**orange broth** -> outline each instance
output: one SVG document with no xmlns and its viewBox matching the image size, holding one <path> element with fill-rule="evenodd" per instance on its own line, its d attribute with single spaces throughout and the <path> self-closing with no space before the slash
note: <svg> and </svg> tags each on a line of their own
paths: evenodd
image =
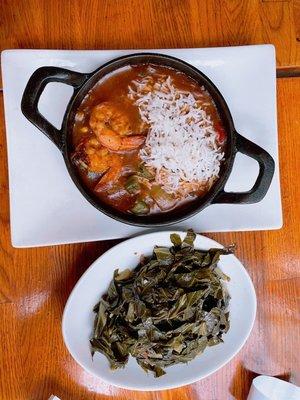
<svg viewBox="0 0 300 400">
<path fill-rule="evenodd" d="M 209 93 L 192 79 L 183 73 L 171 68 L 154 65 L 145 64 L 122 68 L 100 80 L 89 92 L 85 97 L 77 111 L 72 137 L 74 149 L 84 140 L 95 135 L 89 123 L 92 110 L 96 105 L 106 102 L 113 105 L 124 113 L 128 117 L 132 131 L 134 135 L 147 135 L 147 127 L 142 124 L 138 108 L 128 96 L 128 88 L 132 82 L 145 76 L 149 75 L 149 67 L 154 78 L 162 75 L 171 77 L 173 84 L 178 90 L 191 93 L 210 117 L 219 136 L 219 144 L 224 148 L 226 141 L 226 134 L 216 107 Z M 124 212 L 131 212 L 138 200 L 145 202 L 149 208 L 147 214 L 167 211 L 176 207 L 181 207 L 198 196 L 202 196 L 209 188 L 182 198 L 171 199 L 172 195 L 167 194 L 166 199 L 170 203 L 163 207 L 151 196 L 150 188 L 141 183 L 139 193 L 129 193 L 125 187 L 129 177 L 137 172 L 141 163 L 139 155 L 140 148 L 127 151 L 119 151 L 122 167 L 122 171 L 117 180 L 103 190 L 95 189 L 103 174 L 92 173 L 76 163 L 76 167 L 85 186 L 94 192 L 100 200 Z"/>
</svg>

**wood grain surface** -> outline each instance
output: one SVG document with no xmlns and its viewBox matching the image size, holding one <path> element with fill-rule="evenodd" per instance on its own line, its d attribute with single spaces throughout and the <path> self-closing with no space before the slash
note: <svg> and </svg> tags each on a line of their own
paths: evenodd
<svg viewBox="0 0 300 400">
<path fill-rule="evenodd" d="M 290 379 L 300 385 L 299 356 L 300 319 L 299 315 L 300 281 L 300 186 L 299 181 L 300 159 L 299 155 L 300 141 L 300 78 L 278 79 L 278 103 L 280 162 L 284 226 L 280 231 L 218 233 L 207 235 L 222 243 L 238 242 L 237 255 L 245 265 L 253 280 L 258 295 L 258 313 L 253 331 L 245 347 L 233 360 L 218 372 L 200 382 L 176 390 L 139 393 L 116 389 L 87 374 L 73 360 L 64 346 L 61 334 L 61 316 L 67 298 L 75 283 L 90 264 L 117 241 L 58 246 L 32 249 L 13 249 L 10 244 L 7 166 L 2 93 L 0 115 L 0 274 L 0 399 L 5 400 L 45 400 L 53 393 L 65 400 L 101 399 L 132 400 L 242 400 L 246 399 L 252 379 L 258 374 L 268 374 Z M 300 1 L 237 1 L 131 0 L 82 1 L 34 0 L 0 0 L 0 48 L 59 48 L 84 49 L 186 47 L 219 46 L 264 43 L 272 43 L 276 46 L 278 66 L 296 69 L 300 67 Z"/>
</svg>

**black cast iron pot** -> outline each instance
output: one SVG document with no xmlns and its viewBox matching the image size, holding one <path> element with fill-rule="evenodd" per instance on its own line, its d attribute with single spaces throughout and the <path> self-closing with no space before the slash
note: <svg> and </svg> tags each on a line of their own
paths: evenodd
<svg viewBox="0 0 300 400">
<path fill-rule="evenodd" d="M 160 226 L 181 221 L 199 212 L 209 205 L 217 203 L 246 204 L 259 202 L 266 194 L 271 183 L 274 172 L 274 160 L 265 150 L 236 132 L 229 109 L 223 97 L 215 85 L 201 72 L 192 66 L 179 59 L 161 54 L 141 53 L 129 55 L 115 59 L 103 65 L 94 72 L 85 74 L 56 67 L 44 67 L 37 69 L 29 79 L 22 98 L 21 109 L 26 118 L 38 128 L 56 145 L 63 155 L 69 174 L 80 191 L 89 202 L 100 211 L 115 219 L 129 224 L 149 227 Z M 76 112 L 83 99 L 90 89 L 102 78 L 113 71 L 125 66 L 149 63 L 171 67 L 183 72 L 205 87 L 211 95 L 217 107 L 227 133 L 227 144 L 225 152 L 225 160 L 221 167 L 219 178 L 207 194 L 183 207 L 159 214 L 139 216 L 124 213 L 104 203 L 83 185 L 71 161 L 72 145 L 71 135 Z M 74 90 L 63 119 L 62 127 L 59 131 L 43 117 L 38 110 L 39 99 L 45 87 L 50 82 L 61 82 L 73 86 Z M 239 193 L 223 191 L 231 172 L 235 156 L 238 151 L 256 160 L 259 164 L 259 173 L 256 181 L 251 190 Z"/>
</svg>

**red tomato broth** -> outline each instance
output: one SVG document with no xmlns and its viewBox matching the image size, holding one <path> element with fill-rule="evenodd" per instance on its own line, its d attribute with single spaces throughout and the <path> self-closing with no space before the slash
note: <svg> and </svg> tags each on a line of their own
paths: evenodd
<svg viewBox="0 0 300 400">
<path fill-rule="evenodd" d="M 77 146 L 85 140 L 95 136 L 89 122 L 93 108 L 102 103 L 109 103 L 126 115 L 130 122 L 130 127 L 133 135 L 147 135 L 148 129 L 141 121 L 138 107 L 128 97 L 128 88 L 131 83 L 142 76 L 148 75 L 149 64 L 144 64 L 122 68 L 99 81 L 88 93 L 77 110 L 72 136 L 72 141 L 75 153 Z M 142 163 L 139 154 L 140 148 L 127 151 L 108 151 L 112 155 L 117 154 L 122 164 L 122 170 L 117 180 L 109 185 L 103 190 L 95 190 L 103 175 L 91 172 L 74 163 L 84 185 L 96 195 L 100 200 L 123 212 L 130 212 L 138 200 L 145 201 L 149 208 L 147 214 L 164 212 L 187 204 L 194 199 L 207 193 L 210 187 L 206 187 L 183 198 L 172 199 L 169 193 L 163 201 L 167 202 L 164 206 L 152 196 L 148 185 L 140 184 L 140 191 L 136 193 L 129 193 L 125 188 L 128 178 L 136 173 Z M 224 150 L 226 143 L 226 132 L 216 107 L 209 93 L 195 81 L 183 73 L 168 67 L 151 65 L 154 77 L 158 75 L 170 76 L 176 89 L 193 94 L 212 121 L 219 138 L 219 144 Z M 168 204 L 168 198 L 172 200 Z"/>
</svg>

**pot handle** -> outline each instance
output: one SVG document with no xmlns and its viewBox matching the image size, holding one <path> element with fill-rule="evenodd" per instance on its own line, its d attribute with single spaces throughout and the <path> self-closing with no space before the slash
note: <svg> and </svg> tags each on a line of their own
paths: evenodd
<svg viewBox="0 0 300 400">
<path fill-rule="evenodd" d="M 86 81 L 90 74 L 85 74 L 57 67 L 41 67 L 34 72 L 30 78 L 25 88 L 22 99 L 21 106 L 22 112 L 27 119 L 39 129 L 62 151 L 63 143 L 61 131 L 56 128 L 46 119 L 43 116 L 38 109 L 38 103 L 41 95 L 47 84 L 51 82 L 59 82 L 73 86 L 75 90 L 81 86 Z"/>
<path fill-rule="evenodd" d="M 270 186 L 274 173 L 275 165 L 274 160 L 269 153 L 254 143 L 250 141 L 236 132 L 237 137 L 236 144 L 237 152 L 240 152 L 258 161 L 259 165 L 259 174 L 253 187 L 249 191 L 243 192 L 226 192 L 223 190 L 217 194 L 212 203 L 219 203 L 238 204 L 243 203 L 247 204 L 256 203 L 262 200 L 266 194 Z"/>
</svg>

